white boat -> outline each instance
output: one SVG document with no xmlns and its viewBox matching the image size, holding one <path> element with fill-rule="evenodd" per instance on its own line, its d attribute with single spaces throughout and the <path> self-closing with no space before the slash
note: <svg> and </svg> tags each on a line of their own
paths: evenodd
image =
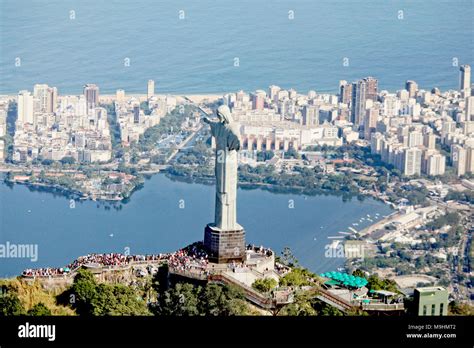
<svg viewBox="0 0 474 348">
<path fill-rule="evenodd" d="M 358 231 L 351 227 L 348 228 L 354 233 L 357 233 Z"/>
</svg>

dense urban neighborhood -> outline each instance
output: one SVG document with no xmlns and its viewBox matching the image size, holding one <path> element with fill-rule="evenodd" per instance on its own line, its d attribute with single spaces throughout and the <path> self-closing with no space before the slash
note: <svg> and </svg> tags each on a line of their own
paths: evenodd
<svg viewBox="0 0 474 348">
<path fill-rule="evenodd" d="M 359 221 L 371 223 L 361 230 L 355 222 L 330 243 L 328 252 L 341 254 L 346 260 L 344 269 L 355 276 L 370 278 L 375 275 L 386 280 L 371 290 L 392 291 L 411 296 L 415 288 L 422 286 L 439 286 L 448 289 L 450 301 L 467 304 L 472 298 L 472 243 L 474 191 L 474 100 L 470 83 L 471 68 L 464 64 L 460 69 L 460 90 L 420 89 L 415 81 L 406 81 L 405 87 L 393 93 L 378 88 L 378 80 L 371 76 L 352 83 L 340 81 L 338 94 L 321 94 L 313 91 L 303 94 L 275 86 L 249 93 L 242 91 L 220 95 L 201 95 L 179 96 L 155 94 L 154 80 L 148 81 L 147 95 L 126 95 L 125 90 L 117 90 L 116 95 L 100 95 L 98 85 L 86 84 L 80 96 L 61 96 L 56 88 L 41 84 L 34 85 L 33 92 L 20 91 L 17 96 L 2 96 L 0 100 L 0 160 L 5 182 L 9 185 L 26 185 L 32 190 L 43 190 L 68 196 L 73 200 L 96 200 L 119 208 L 131 198 L 133 192 L 146 184 L 146 177 L 162 172 L 176 180 L 212 183 L 214 179 L 213 149 L 216 145 L 207 128 L 203 127 L 202 116 L 211 116 L 218 105 L 228 105 L 240 127 L 239 186 L 306 195 L 328 194 L 341 196 L 343 200 L 372 198 L 384 202 L 393 209 L 388 216 L 368 215 Z M 250 286 L 267 291 L 276 287 L 278 282 L 260 281 Z M 339 276 L 328 274 L 327 279 L 337 281 Z"/>
</svg>

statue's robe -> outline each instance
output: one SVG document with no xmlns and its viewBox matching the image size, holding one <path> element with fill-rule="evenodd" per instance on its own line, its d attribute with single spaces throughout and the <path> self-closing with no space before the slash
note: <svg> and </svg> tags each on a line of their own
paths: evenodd
<svg viewBox="0 0 474 348">
<path fill-rule="evenodd" d="M 211 134 L 215 137 L 216 149 L 215 174 L 216 178 L 216 195 L 215 218 L 215 226 L 224 231 L 232 231 L 237 230 L 241 227 L 237 224 L 236 217 L 236 204 L 237 182 L 238 156 L 238 152 L 240 149 L 240 142 L 238 125 L 234 123 L 211 122 Z"/>
</svg>

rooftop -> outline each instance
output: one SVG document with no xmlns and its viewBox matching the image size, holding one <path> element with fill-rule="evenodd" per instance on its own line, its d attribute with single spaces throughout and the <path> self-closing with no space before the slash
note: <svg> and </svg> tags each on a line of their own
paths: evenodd
<svg viewBox="0 0 474 348">
<path fill-rule="evenodd" d="M 420 292 L 425 292 L 442 291 L 446 291 L 446 289 L 442 287 L 438 286 L 433 286 L 435 287 L 428 287 L 416 288 L 415 290 L 419 291 Z"/>
</svg>

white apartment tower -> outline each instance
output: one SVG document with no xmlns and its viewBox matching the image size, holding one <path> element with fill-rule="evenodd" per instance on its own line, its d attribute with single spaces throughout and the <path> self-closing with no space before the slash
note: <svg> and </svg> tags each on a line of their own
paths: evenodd
<svg viewBox="0 0 474 348">
<path fill-rule="evenodd" d="M 471 95 L 471 67 L 468 65 L 462 65 L 460 68 L 460 90 L 463 96 L 467 97 Z"/>
<path fill-rule="evenodd" d="M 421 175 L 421 161 L 422 151 L 418 148 L 405 148 L 403 152 L 403 166 L 402 170 L 404 175 L 408 176 L 415 175 Z"/>
<path fill-rule="evenodd" d="M 17 121 L 21 126 L 26 123 L 34 124 L 33 97 L 30 92 L 26 90 L 19 91 L 18 99 L 17 114 Z"/>
<path fill-rule="evenodd" d="M 466 172 L 466 167 L 467 157 L 466 150 L 460 145 L 456 144 L 451 146 L 451 159 L 453 166 L 455 169 L 458 176 L 464 175 Z"/>
<path fill-rule="evenodd" d="M 34 111 L 42 113 L 52 113 L 56 111 L 57 101 L 57 87 L 50 87 L 46 84 L 35 84 L 33 94 L 35 106 Z"/>
<path fill-rule="evenodd" d="M 147 99 L 149 99 L 153 97 L 155 92 L 155 84 L 154 80 L 148 80 L 147 89 Z"/>
<path fill-rule="evenodd" d="M 468 121 L 474 121 L 474 96 L 468 96 L 466 97 L 465 108 L 465 120 Z"/>
<path fill-rule="evenodd" d="M 429 175 L 433 176 L 442 175 L 445 173 L 445 167 L 446 157 L 438 153 L 436 154 L 430 155 L 427 159 L 426 170 L 426 174 Z"/>
</svg>

